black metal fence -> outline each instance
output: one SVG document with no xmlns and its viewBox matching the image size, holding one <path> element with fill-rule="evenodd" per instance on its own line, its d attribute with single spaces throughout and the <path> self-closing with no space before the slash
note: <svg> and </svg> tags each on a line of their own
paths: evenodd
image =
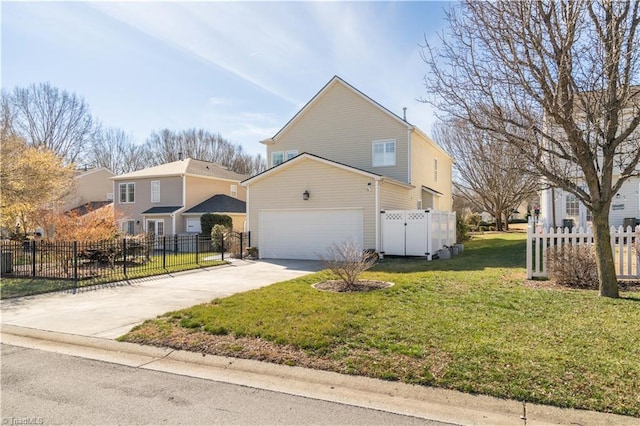
<svg viewBox="0 0 640 426">
<path fill-rule="evenodd" d="M 250 233 L 231 232 L 221 238 L 215 239 L 199 235 L 133 236 L 110 241 L 96 242 L 58 242 L 26 240 L 22 242 L 18 241 L 0 241 L 0 274 L 2 278 L 55 280 L 59 282 L 55 289 L 66 289 L 156 275 L 207 266 L 230 257 L 242 258 L 246 256 L 246 248 L 250 246 Z M 3 282 L 2 294 L 5 298 L 5 286 Z"/>
</svg>

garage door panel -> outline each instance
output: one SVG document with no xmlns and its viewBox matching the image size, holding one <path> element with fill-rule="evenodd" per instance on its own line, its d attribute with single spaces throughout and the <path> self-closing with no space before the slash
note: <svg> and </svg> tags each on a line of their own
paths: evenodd
<svg viewBox="0 0 640 426">
<path fill-rule="evenodd" d="M 331 244 L 338 243 L 350 238 L 362 246 L 363 242 L 363 209 L 314 209 L 312 210 L 292 210 L 260 211 L 260 218 L 259 249 L 261 258 L 292 259 L 318 259 L 319 255 L 323 255 Z"/>
</svg>

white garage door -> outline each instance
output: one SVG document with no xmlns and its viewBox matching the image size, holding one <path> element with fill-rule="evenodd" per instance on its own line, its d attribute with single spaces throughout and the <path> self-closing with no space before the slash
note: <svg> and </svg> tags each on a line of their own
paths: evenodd
<svg viewBox="0 0 640 426">
<path fill-rule="evenodd" d="M 328 247 L 334 243 L 339 243 L 349 238 L 363 246 L 363 209 L 318 209 L 316 210 L 277 210 L 261 211 L 259 217 L 259 253 L 261 258 L 288 259 L 318 259 L 319 255 L 325 255 Z"/>
</svg>

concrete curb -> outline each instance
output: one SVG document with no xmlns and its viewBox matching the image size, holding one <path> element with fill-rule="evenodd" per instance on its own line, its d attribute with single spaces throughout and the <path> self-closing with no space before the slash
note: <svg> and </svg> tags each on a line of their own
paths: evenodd
<svg viewBox="0 0 640 426">
<path fill-rule="evenodd" d="M 1 343 L 59 353 L 134 367 L 270 390 L 290 394 L 462 425 L 640 425 L 640 419 L 588 411 L 574 410 L 519 402 L 478 395 L 471 395 L 449 390 L 397 383 L 310 369 L 265 363 L 257 361 L 199 354 L 191 352 L 152 347 L 100 338 L 61 333 L 8 325 L 2 325 L 0 336 Z"/>
</svg>

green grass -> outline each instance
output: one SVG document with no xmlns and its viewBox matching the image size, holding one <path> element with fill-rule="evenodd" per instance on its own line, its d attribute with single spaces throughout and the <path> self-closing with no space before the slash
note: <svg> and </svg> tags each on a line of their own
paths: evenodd
<svg viewBox="0 0 640 426">
<path fill-rule="evenodd" d="M 600 298 L 595 291 L 536 289 L 523 285 L 525 236 L 521 234 L 487 234 L 466 244 L 464 253 L 452 259 L 429 262 L 422 260 L 386 259 L 362 277 L 396 283 L 392 288 L 365 293 L 332 293 L 317 291 L 310 285 L 329 277 L 322 272 L 174 312 L 145 323 L 123 336 L 123 340 L 229 355 L 234 355 L 326 369 L 346 373 L 440 387 L 546 404 L 640 416 L 640 293 L 628 292 L 619 299 Z M 250 345 L 258 339 L 269 344 L 270 352 L 241 349 Z M 233 339 L 233 344 L 213 345 L 216 339 Z"/>
<path fill-rule="evenodd" d="M 167 255 L 168 260 L 162 268 L 162 255 L 155 255 L 150 257 L 150 261 L 142 265 L 135 265 L 127 267 L 126 277 L 123 273 L 122 267 L 118 266 L 117 271 L 109 271 L 103 276 L 98 276 L 88 279 L 81 279 L 76 283 L 71 279 L 56 279 L 33 277 L 22 278 L 4 277 L 0 278 L 0 298 L 4 299 L 79 288 L 121 281 L 137 279 L 206 267 L 211 267 L 229 263 L 221 260 L 202 260 L 205 256 L 201 256 L 197 265 L 195 262 L 195 254 L 191 253 L 181 254 L 180 265 L 170 265 L 170 255 Z"/>
</svg>

